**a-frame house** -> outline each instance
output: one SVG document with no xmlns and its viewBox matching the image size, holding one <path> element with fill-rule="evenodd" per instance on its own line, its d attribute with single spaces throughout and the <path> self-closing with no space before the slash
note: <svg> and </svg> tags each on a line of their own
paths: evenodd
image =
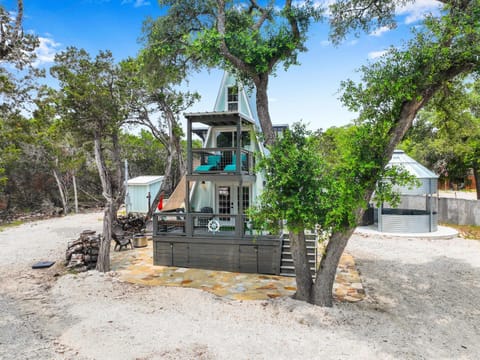
<svg viewBox="0 0 480 360">
<path fill-rule="evenodd" d="M 185 186 L 185 206 L 182 212 L 171 214 L 160 213 L 154 216 L 153 240 L 154 244 L 154 264 L 172 266 L 272 274 L 278 274 L 280 270 L 281 241 L 279 236 L 274 236 L 253 227 L 245 212 L 253 203 L 264 187 L 264 177 L 255 170 L 255 158 L 264 155 L 264 148 L 258 137 L 260 129 L 254 103 L 254 94 L 240 85 L 232 75 L 224 74 L 213 112 L 184 114 L 187 120 L 187 170 Z M 203 148 L 193 148 L 193 134 L 201 135 L 203 142 Z"/>
</svg>

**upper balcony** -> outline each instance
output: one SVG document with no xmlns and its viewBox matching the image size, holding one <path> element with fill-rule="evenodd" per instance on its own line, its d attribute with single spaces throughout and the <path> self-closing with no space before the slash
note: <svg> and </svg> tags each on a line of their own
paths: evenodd
<svg viewBox="0 0 480 360">
<path fill-rule="evenodd" d="M 251 133 L 253 129 L 254 121 L 237 112 L 212 112 L 208 113 L 194 113 L 186 114 L 187 120 L 187 176 L 221 176 L 244 175 L 250 176 L 254 175 L 254 153 L 255 145 L 251 137 Z M 198 133 L 191 126 L 196 123 L 209 126 L 208 135 L 204 130 L 203 134 L 204 148 L 192 148 L 192 133 Z"/>
<path fill-rule="evenodd" d="M 255 166 L 253 152 L 244 149 L 232 148 L 204 148 L 200 149 L 192 149 L 192 154 L 194 159 L 199 159 L 199 163 L 192 165 L 188 170 L 188 174 L 239 174 L 254 174 L 254 168 Z"/>
</svg>

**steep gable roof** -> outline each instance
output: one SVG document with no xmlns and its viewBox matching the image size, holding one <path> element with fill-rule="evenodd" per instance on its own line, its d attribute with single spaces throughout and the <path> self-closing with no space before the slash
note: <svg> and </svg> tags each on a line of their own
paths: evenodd
<svg viewBox="0 0 480 360">
<path fill-rule="evenodd" d="M 240 83 L 236 79 L 232 74 L 225 72 L 223 76 L 215 104 L 214 109 L 215 112 L 224 112 L 228 111 L 227 96 L 228 88 L 234 86 L 238 86 L 238 112 L 243 115 L 253 120 L 257 127 L 257 131 L 261 131 L 255 104 L 255 89 L 247 89 Z"/>
</svg>

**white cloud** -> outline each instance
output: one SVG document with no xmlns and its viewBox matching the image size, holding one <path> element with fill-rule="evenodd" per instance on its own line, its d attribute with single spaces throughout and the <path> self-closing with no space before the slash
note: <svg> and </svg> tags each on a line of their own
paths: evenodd
<svg viewBox="0 0 480 360">
<path fill-rule="evenodd" d="M 325 1 L 319 0 L 313 2 L 313 6 L 317 9 L 321 9 L 324 8 L 325 4 Z M 292 4 L 295 7 L 300 7 L 304 5 L 305 4 L 305 0 L 295 0 L 297 1 L 293 1 Z"/>
<path fill-rule="evenodd" d="M 405 21 L 406 24 L 410 24 L 422 19 L 429 13 L 438 14 L 442 6 L 442 2 L 435 0 L 417 0 L 415 1 L 410 1 L 403 6 L 397 9 L 396 14 L 406 16 Z M 325 15 L 329 17 L 332 15 L 328 7 L 333 4 L 339 0 L 315 0 L 319 5 L 326 9 Z"/>
<path fill-rule="evenodd" d="M 38 66 L 53 62 L 55 55 L 57 51 L 57 48 L 61 46 L 61 44 L 55 41 L 51 38 L 39 37 L 39 43 L 40 43 L 38 47 L 35 51 L 37 57 L 32 66 L 38 67 Z"/>
<path fill-rule="evenodd" d="M 150 1 L 146 0 L 123 0 L 121 4 L 128 4 L 133 3 L 133 6 L 136 8 L 144 6 L 148 6 L 151 4 Z"/>
<path fill-rule="evenodd" d="M 321 46 L 325 47 L 331 45 L 331 42 L 328 40 L 322 40 L 320 43 Z"/>
<path fill-rule="evenodd" d="M 371 36 L 378 37 L 382 36 L 383 34 L 391 30 L 389 27 L 385 26 L 384 26 L 377 29 L 370 34 Z"/>
<path fill-rule="evenodd" d="M 423 19 L 428 13 L 438 14 L 443 5 L 440 2 L 435 0 L 419 0 L 412 2 L 410 2 L 401 7 L 397 11 L 397 15 L 406 15 L 405 23 L 410 24 Z"/>
<path fill-rule="evenodd" d="M 368 58 L 371 59 L 375 59 L 380 57 L 386 54 L 387 52 L 387 50 L 384 50 L 380 51 L 373 51 L 368 53 Z"/>
</svg>

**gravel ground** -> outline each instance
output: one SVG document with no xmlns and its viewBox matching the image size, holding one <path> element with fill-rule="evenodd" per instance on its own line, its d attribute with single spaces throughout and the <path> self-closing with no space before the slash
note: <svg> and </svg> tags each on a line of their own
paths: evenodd
<svg viewBox="0 0 480 360">
<path fill-rule="evenodd" d="M 143 287 L 120 282 L 115 274 L 99 274 L 93 271 L 79 275 L 57 276 L 61 270 L 59 263 L 47 270 L 32 270 L 31 265 L 37 260 L 62 259 L 68 241 L 87 228 L 101 229 L 100 214 L 88 214 L 48 220 L 20 226 L 0 233 L 0 313 L 0 359 L 332 359 L 480 359 L 480 242 L 460 239 L 431 241 L 410 239 L 389 240 L 353 235 L 347 250 L 354 255 L 368 297 L 360 303 L 337 303 L 329 310 L 285 298 L 268 301 L 230 301 L 195 289 L 164 287 Z"/>
</svg>

